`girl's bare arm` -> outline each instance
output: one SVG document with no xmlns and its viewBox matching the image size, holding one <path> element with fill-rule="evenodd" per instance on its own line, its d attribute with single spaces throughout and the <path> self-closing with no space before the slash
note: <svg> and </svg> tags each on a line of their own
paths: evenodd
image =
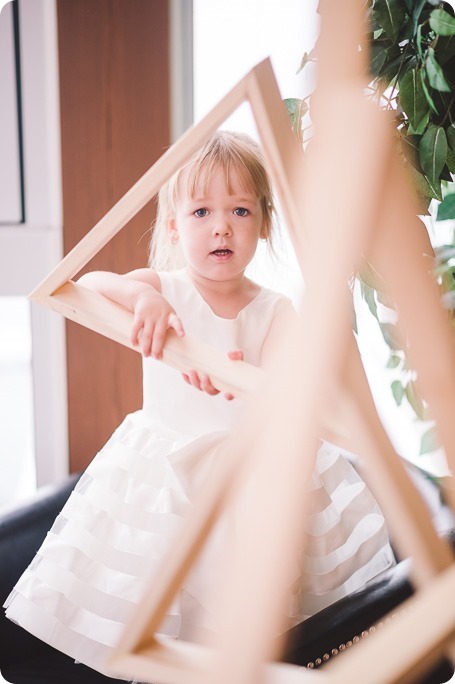
<svg viewBox="0 0 455 684">
<path fill-rule="evenodd" d="M 184 332 L 182 324 L 175 311 L 162 295 L 159 277 L 152 269 L 138 269 L 122 275 L 110 272 L 96 271 L 85 274 L 79 279 L 78 284 L 98 292 L 131 311 L 134 315 L 131 337 L 132 344 L 139 347 L 143 355 L 161 359 L 166 332 L 169 328 L 173 328 L 179 336 L 183 336 Z"/>
</svg>

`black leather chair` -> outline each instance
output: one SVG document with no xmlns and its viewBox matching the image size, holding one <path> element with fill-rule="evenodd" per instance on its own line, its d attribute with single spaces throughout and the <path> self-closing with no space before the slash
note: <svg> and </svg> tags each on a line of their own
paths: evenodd
<svg viewBox="0 0 455 684">
<path fill-rule="evenodd" d="M 342 657 L 342 652 L 350 648 L 380 626 L 385 615 L 397 608 L 413 591 L 408 578 L 409 563 L 405 560 L 360 590 L 341 600 L 291 630 L 283 657 L 283 661 L 315 669 L 334 657 Z M 106 677 L 72 660 L 31 635 L 7 619 L 0 611 L 0 672 L 6 681 L 18 684 L 109 684 L 120 680 Z M 72 477 L 59 486 L 43 488 L 32 502 L 4 513 L 0 518 L 0 605 L 2 605 L 14 584 L 31 560 L 77 481 L 77 477 Z M 449 680 L 453 673 L 453 668 L 449 660 L 443 660 L 433 670 L 414 684 L 440 684 Z"/>
<path fill-rule="evenodd" d="M 29 503 L 4 513 L 0 518 L 0 604 L 2 605 L 15 583 L 34 556 L 56 516 L 61 509 L 79 478 L 74 475 L 61 485 L 42 488 L 36 497 Z M 118 682 L 118 680 L 105 677 L 83 665 L 75 664 L 73 660 L 47 645 L 7 619 L 2 609 L 0 613 L 0 672 L 6 681 L 21 684 L 78 684 L 83 682 L 87 684 Z"/>
</svg>

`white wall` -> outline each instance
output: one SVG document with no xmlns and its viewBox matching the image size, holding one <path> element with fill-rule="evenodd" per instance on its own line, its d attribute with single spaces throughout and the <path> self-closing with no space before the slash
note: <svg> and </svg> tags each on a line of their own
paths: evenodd
<svg viewBox="0 0 455 684">
<path fill-rule="evenodd" d="M 22 89 L 24 160 L 25 224 L 0 226 L 0 296 L 25 297 L 62 258 L 62 227 L 57 33 L 55 0 L 21 0 L 19 4 L 19 19 Z M 38 485 L 60 479 L 67 473 L 67 442 L 66 375 L 64 323 L 61 317 L 36 305 L 31 305 L 32 366 L 34 401 L 34 439 Z M 7 6 L 0 14 L 0 22 L 4 21 Z M 3 106 L 0 110 L 0 126 L 3 125 Z M 8 454 L 8 458 L 14 459 L 15 454 Z"/>
<path fill-rule="evenodd" d="M 303 53 L 313 47 L 318 29 L 317 0 L 247 0 L 232 0 L 228 3 L 223 0 L 194 0 L 194 60 L 195 120 L 199 119 L 253 66 L 266 57 L 270 57 L 283 98 L 302 96 L 306 90 L 305 78 L 308 70 L 296 75 Z"/>
</svg>

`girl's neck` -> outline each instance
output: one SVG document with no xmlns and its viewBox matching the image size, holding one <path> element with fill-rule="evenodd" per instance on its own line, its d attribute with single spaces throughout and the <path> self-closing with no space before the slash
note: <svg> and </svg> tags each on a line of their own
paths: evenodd
<svg viewBox="0 0 455 684">
<path fill-rule="evenodd" d="M 238 276 L 232 279 L 224 281 L 218 281 L 209 279 L 187 267 L 186 269 L 189 277 L 200 294 L 216 315 L 226 318 L 236 318 L 240 311 L 246 306 L 255 298 L 259 291 L 259 286 L 248 278 L 242 273 Z"/>
</svg>

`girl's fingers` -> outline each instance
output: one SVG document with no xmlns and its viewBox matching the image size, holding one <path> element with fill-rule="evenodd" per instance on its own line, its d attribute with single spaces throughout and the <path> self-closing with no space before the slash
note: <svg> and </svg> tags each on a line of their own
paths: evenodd
<svg viewBox="0 0 455 684">
<path fill-rule="evenodd" d="M 190 379 L 188 375 L 184 373 L 182 373 L 183 378 L 188 384 L 192 384 L 191 383 Z"/>
<path fill-rule="evenodd" d="M 198 389 L 207 393 L 212 396 L 218 394 L 219 392 L 212 384 L 210 378 L 206 374 L 200 373 L 194 370 L 190 370 L 187 375 L 189 383 Z"/>
<path fill-rule="evenodd" d="M 199 377 L 196 371 L 195 370 L 191 370 L 188 372 L 188 376 L 191 384 L 198 389 L 201 390 L 201 387 Z"/>
<path fill-rule="evenodd" d="M 174 329 L 174 330 L 180 338 L 181 337 L 185 335 L 182 323 L 177 314 L 173 313 L 171 313 L 168 318 L 168 327 Z"/>
<path fill-rule="evenodd" d="M 178 336 L 183 336 L 184 334 L 183 326 L 180 320 L 174 312 L 168 316 L 167 320 L 162 318 L 156 322 L 153 334 L 153 339 L 151 347 L 151 354 L 153 358 L 160 359 L 162 358 L 163 351 L 167 330 L 170 328 L 174 329 Z"/>
<path fill-rule="evenodd" d="M 174 311 L 166 317 L 156 320 L 148 320 L 148 317 L 138 317 L 134 319 L 131 331 L 130 339 L 133 346 L 137 347 L 139 346 L 143 355 L 148 356 L 152 355 L 154 358 L 161 359 L 166 333 L 168 328 L 172 328 L 180 338 L 185 334 L 182 323 Z"/>
<path fill-rule="evenodd" d="M 139 319 L 135 319 L 132 326 L 130 339 L 133 346 L 138 346 L 140 342 L 139 337 L 140 331 L 143 325 L 143 321 Z"/>
<path fill-rule="evenodd" d="M 165 338 L 167 330 L 167 325 L 165 321 L 160 320 L 156 323 L 153 334 L 153 339 L 151 349 L 151 353 L 153 358 L 160 359 L 162 358 L 162 353 L 164 345 Z"/>
<path fill-rule="evenodd" d="M 155 327 L 153 323 L 149 323 L 143 325 L 140 336 L 140 344 L 143 357 L 149 357 L 151 354 L 152 341 L 155 333 Z"/>
<path fill-rule="evenodd" d="M 203 374 L 200 374 L 199 377 L 201 390 L 213 396 L 219 393 L 219 389 L 218 391 L 212 384 L 210 379 L 207 375 Z"/>
</svg>

